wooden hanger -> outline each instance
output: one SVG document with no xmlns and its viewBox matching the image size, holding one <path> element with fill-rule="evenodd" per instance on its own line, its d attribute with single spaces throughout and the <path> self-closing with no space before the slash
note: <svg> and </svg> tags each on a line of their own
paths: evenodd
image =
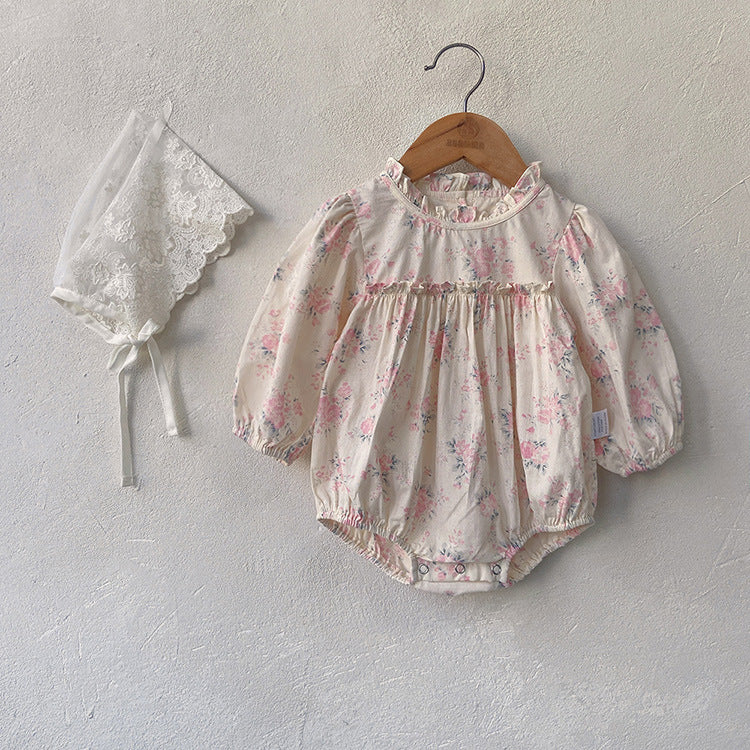
<svg viewBox="0 0 750 750">
<path fill-rule="evenodd" d="M 508 187 L 515 185 L 527 167 L 520 155 L 503 129 L 488 117 L 467 111 L 468 99 L 481 83 L 485 72 L 485 61 L 477 49 L 466 43 L 453 43 L 440 50 L 431 65 L 425 66 L 425 70 L 434 69 L 441 54 L 452 47 L 464 47 L 473 51 L 480 59 L 482 66 L 480 78 L 464 99 L 464 111 L 448 115 L 435 121 L 424 130 L 407 150 L 399 161 L 403 165 L 406 176 L 415 181 L 462 158 L 499 180 Z"/>
</svg>

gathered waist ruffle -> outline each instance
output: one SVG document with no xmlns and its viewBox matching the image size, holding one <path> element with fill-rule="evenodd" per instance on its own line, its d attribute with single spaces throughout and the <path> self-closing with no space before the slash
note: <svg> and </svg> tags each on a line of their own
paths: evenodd
<svg viewBox="0 0 750 750">
<path fill-rule="evenodd" d="M 439 296 L 455 294 L 483 295 L 495 295 L 499 294 L 533 296 L 552 292 L 554 288 L 553 281 L 524 283 L 487 279 L 479 281 L 413 282 L 406 280 L 372 283 L 365 286 L 363 296 L 368 297 L 386 294 L 417 294 Z"/>
</svg>

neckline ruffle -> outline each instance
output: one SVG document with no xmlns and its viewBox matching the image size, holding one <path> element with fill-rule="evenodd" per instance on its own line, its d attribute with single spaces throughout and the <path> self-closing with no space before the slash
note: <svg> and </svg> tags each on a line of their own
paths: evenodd
<svg viewBox="0 0 750 750">
<path fill-rule="evenodd" d="M 413 182 L 405 173 L 403 165 L 394 158 L 390 157 L 382 174 L 388 179 L 390 184 L 427 218 L 449 225 L 489 224 L 506 219 L 533 199 L 545 183 L 541 175 L 541 161 L 531 162 L 513 186 L 509 187 L 485 171 L 461 172 L 433 172 Z M 484 198 L 497 198 L 486 207 L 481 208 L 466 200 L 465 195 L 457 196 L 458 204 L 454 206 L 445 206 L 433 199 L 442 193 L 475 193 Z"/>
</svg>

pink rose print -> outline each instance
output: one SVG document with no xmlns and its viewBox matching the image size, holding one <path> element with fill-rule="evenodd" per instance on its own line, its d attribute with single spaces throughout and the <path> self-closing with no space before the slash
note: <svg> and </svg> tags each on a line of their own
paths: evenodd
<svg viewBox="0 0 750 750">
<path fill-rule="evenodd" d="M 581 253 L 580 249 L 577 244 L 573 243 L 569 243 L 567 247 L 567 256 L 574 262 L 578 263 L 581 257 Z"/>
<path fill-rule="evenodd" d="M 381 454 L 378 458 L 378 466 L 381 473 L 385 473 L 393 466 L 394 456 L 388 456 Z"/>
<path fill-rule="evenodd" d="M 520 441 L 520 451 L 525 466 L 532 467 L 542 472 L 546 470 L 549 457 L 549 452 L 546 447 L 546 441 L 542 440 Z"/>
<path fill-rule="evenodd" d="M 420 229 L 424 228 L 428 232 L 430 232 L 439 236 L 445 236 L 446 230 L 444 226 L 436 220 L 431 217 L 423 217 L 419 215 L 410 214 L 407 218 L 406 222 L 409 227 L 413 229 Z"/>
<path fill-rule="evenodd" d="M 338 424 L 345 418 L 347 410 L 347 402 L 350 398 L 352 391 L 351 387 L 347 382 L 343 382 L 339 387 L 334 395 L 330 394 L 324 388 L 319 399 L 316 415 L 316 430 L 325 431 L 329 430 Z"/>
<path fill-rule="evenodd" d="M 447 332 L 447 327 L 444 326 L 436 331 L 432 330 L 429 333 L 428 342 L 433 351 L 432 361 L 433 365 L 447 361 L 444 357 L 444 347 L 446 350 L 446 358 L 450 350 Z"/>
<path fill-rule="evenodd" d="M 454 562 L 463 560 L 466 555 L 466 544 L 464 540 L 463 531 L 459 528 L 454 528 L 448 535 L 448 544 L 443 545 L 435 557 L 435 561 Z M 438 578 L 445 578 L 446 574 L 445 570 L 438 570 Z M 471 554 L 471 549 L 467 551 Z"/>
<path fill-rule="evenodd" d="M 539 357 L 543 357 L 547 351 L 548 365 L 556 371 L 565 373 L 568 383 L 573 376 L 572 371 L 572 360 L 575 347 L 574 339 L 566 333 L 558 333 L 550 324 L 543 324 L 544 338 L 536 346 L 536 352 Z"/>
<path fill-rule="evenodd" d="M 592 248 L 591 244 L 580 223 L 578 217 L 574 217 L 561 239 L 561 245 L 563 249 L 565 259 L 569 261 L 574 272 L 579 273 L 581 265 L 585 265 L 584 251 Z"/>
<path fill-rule="evenodd" d="M 663 324 L 659 315 L 651 302 L 645 289 L 641 288 L 637 300 L 634 305 L 635 317 L 635 326 L 636 334 L 641 338 L 643 347 L 648 349 L 655 350 L 664 332 Z"/>
<path fill-rule="evenodd" d="M 480 246 L 471 252 L 470 266 L 475 278 L 482 278 L 492 275 L 497 257 L 494 246 L 485 244 Z"/>
<path fill-rule="evenodd" d="M 517 294 L 514 297 L 516 308 L 521 311 L 527 316 L 533 308 L 534 303 L 529 294 L 519 290 Z"/>
<path fill-rule="evenodd" d="M 652 410 L 651 403 L 643 397 L 639 389 L 635 388 L 630 388 L 630 403 L 633 414 L 636 418 L 645 419 L 651 418 L 652 414 Z"/>
<path fill-rule="evenodd" d="M 407 339 L 412 329 L 416 311 L 414 307 L 404 310 L 405 302 L 399 306 L 397 317 L 391 321 L 389 321 L 388 327 L 397 326 L 398 331 L 397 340 Z"/>
<path fill-rule="evenodd" d="M 543 499 L 545 505 L 553 502 L 557 502 L 557 499 L 564 490 L 566 486 L 566 482 L 558 477 L 554 477 L 550 482 L 549 487 Z"/>
<path fill-rule="evenodd" d="M 374 277 L 377 273 L 381 265 L 381 261 L 379 257 L 374 257 L 366 263 L 364 267 L 365 275 L 369 278 Z"/>
<path fill-rule="evenodd" d="M 362 197 L 358 191 L 352 189 L 351 194 L 352 202 L 354 206 L 355 213 L 358 218 L 365 219 L 370 218 L 372 208 L 370 203 Z"/>
<path fill-rule="evenodd" d="M 330 254 L 334 254 L 345 260 L 353 247 L 349 241 L 351 230 L 348 222 L 344 223 L 336 222 L 330 225 L 326 225 L 324 229 L 323 240 L 323 245 L 325 253 Z"/>
<path fill-rule="evenodd" d="M 320 429 L 324 430 L 328 430 L 338 421 L 340 414 L 340 409 L 334 397 L 326 394 L 321 396 L 318 404 L 317 417 L 317 423 Z"/>
<path fill-rule="evenodd" d="M 600 381 L 609 375 L 609 371 L 605 363 L 598 358 L 594 358 L 590 363 L 591 376 L 596 380 Z"/>
<path fill-rule="evenodd" d="M 333 465 L 330 477 L 330 485 L 337 491 L 347 487 L 347 481 L 350 477 L 346 471 L 346 462 L 337 452 L 329 463 Z"/>
<path fill-rule="evenodd" d="M 400 362 L 388 367 L 385 372 L 377 376 L 376 381 L 377 389 L 370 394 L 370 400 L 374 408 L 384 402 L 388 394 L 393 390 L 397 393 L 405 389 L 412 377 L 412 373 L 407 371 L 402 373 L 400 371 Z"/>
<path fill-rule="evenodd" d="M 288 417 L 293 413 L 299 413 L 301 408 L 292 401 L 288 400 L 286 394 L 282 391 L 274 391 L 264 404 L 263 411 L 265 418 L 273 430 L 275 434 L 278 434 L 279 430 L 286 425 Z"/>
<path fill-rule="evenodd" d="M 435 413 L 434 399 L 428 395 L 423 398 L 419 403 L 413 404 L 411 400 L 407 402 L 406 409 L 410 419 L 409 428 L 412 432 L 420 432 L 421 436 L 426 433 L 430 420 L 434 419 Z"/>
<path fill-rule="evenodd" d="M 535 448 L 534 444 L 528 441 L 521 441 L 520 446 L 521 454 L 524 459 L 530 459 L 534 457 L 535 453 Z"/>
<path fill-rule="evenodd" d="M 432 173 L 424 178 L 427 190 L 435 192 L 443 192 L 451 189 L 451 187 L 454 181 L 454 178 L 445 174 L 437 172 L 438 173 Z M 418 196 L 417 190 L 413 190 L 413 193 Z"/>
<path fill-rule="evenodd" d="M 472 363 L 472 371 L 465 379 L 460 389 L 465 392 L 484 392 L 490 384 L 490 376 L 486 361 L 483 360 L 478 363 Z"/>
<path fill-rule="evenodd" d="M 556 519 L 558 523 L 562 523 L 568 516 L 572 516 L 580 504 L 582 497 L 582 491 L 579 489 L 572 489 L 562 494 L 559 498 L 557 504 L 557 508 Z"/>
<path fill-rule="evenodd" d="M 616 276 L 614 271 L 609 269 L 607 280 L 597 283 L 592 291 L 592 298 L 591 302 L 601 309 L 603 317 L 609 319 L 616 319 L 620 309 L 622 306 L 629 307 L 631 306 L 628 289 L 627 280 Z"/>
<path fill-rule="evenodd" d="M 554 393 L 545 395 L 540 398 L 533 396 L 534 410 L 533 414 L 522 413 L 522 418 L 530 424 L 537 422 L 543 425 L 559 425 L 565 430 L 569 429 L 568 414 L 565 402 L 569 394 L 561 394 L 556 388 Z M 534 426 L 527 427 L 527 432 L 534 433 Z M 531 456 L 522 456 L 528 458 Z"/>
<path fill-rule="evenodd" d="M 357 343 L 360 333 L 357 328 L 351 327 L 344 332 L 342 336 L 342 347 L 348 349 L 353 344 Z"/>
<path fill-rule="evenodd" d="M 480 494 L 477 499 L 477 503 L 480 512 L 483 517 L 493 519 L 499 515 L 499 504 L 496 496 L 489 488 L 485 488 Z"/>
<path fill-rule="evenodd" d="M 450 220 L 460 223 L 466 223 L 474 221 L 476 218 L 477 212 L 475 206 L 470 206 L 464 203 L 465 204 L 459 204 L 454 210 L 450 212 Z"/>
<path fill-rule="evenodd" d="M 336 361 L 339 365 L 338 370 L 339 374 L 344 371 L 350 358 L 356 355 L 367 351 L 369 348 L 364 331 L 357 327 L 350 327 L 345 330 L 336 347 L 330 354 L 336 355 Z"/>
<path fill-rule="evenodd" d="M 630 407 L 633 417 L 640 420 L 654 421 L 658 418 L 660 411 L 658 404 L 658 398 L 654 395 L 657 387 L 655 377 L 651 374 L 647 375 L 645 379 L 639 378 L 637 370 L 633 367 L 631 362 L 631 366 L 627 374 L 630 385 L 629 395 Z"/>
<path fill-rule="evenodd" d="M 466 482 L 481 460 L 486 460 L 486 436 L 483 432 L 481 435 L 472 434 L 471 441 L 453 438 L 446 443 L 450 454 L 452 454 L 454 462 L 454 487 L 461 487 Z"/>
<path fill-rule="evenodd" d="M 314 287 L 308 291 L 306 299 L 308 310 L 300 310 L 300 312 L 306 312 L 312 316 L 310 321 L 313 326 L 318 324 L 317 316 L 321 316 L 331 308 L 331 300 L 327 292 L 319 287 Z"/>
<path fill-rule="evenodd" d="M 417 489 L 416 493 L 416 502 L 411 510 L 408 512 L 414 520 L 419 520 L 426 516 L 431 516 L 434 510 L 434 501 L 428 488 L 421 484 Z"/>
<path fill-rule="evenodd" d="M 526 360 L 530 354 L 530 345 L 526 343 L 519 346 L 513 345 L 509 346 L 509 355 L 514 358 L 518 361 Z"/>
<path fill-rule="evenodd" d="M 495 187 L 492 176 L 485 172 L 480 171 L 476 171 L 466 174 L 467 180 L 467 189 L 471 189 L 488 191 Z"/>
<path fill-rule="evenodd" d="M 278 346 L 278 336 L 271 334 L 264 334 L 261 338 L 261 342 L 264 354 L 276 355 Z"/>
<path fill-rule="evenodd" d="M 374 463 L 372 461 L 368 462 L 362 473 L 362 479 L 371 476 L 378 478 L 383 486 L 387 487 L 391 485 L 390 476 L 391 473 L 401 461 L 393 454 L 380 453 L 374 449 L 375 456 Z M 389 498 L 383 497 L 384 501 Z"/>
</svg>

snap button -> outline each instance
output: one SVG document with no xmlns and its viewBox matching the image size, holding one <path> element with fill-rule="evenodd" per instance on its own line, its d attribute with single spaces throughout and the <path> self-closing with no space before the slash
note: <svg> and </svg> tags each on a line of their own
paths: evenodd
<svg viewBox="0 0 750 750">
<path fill-rule="evenodd" d="M 502 571 L 502 567 L 497 563 L 495 563 L 491 568 L 491 572 L 495 575 L 499 575 Z"/>
<path fill-rule="evenodd" d="M 465 565 L 461 563 L 458 563 L 455 567 L 455 569 L 456 573 L 460 574 L 464 573 L 465 569 Z"/>
<path fill-rule="evenodd" d="M 418 569 L 421 574 L 427 574 L 429 571 L 429 567 L 425 564 L 423 563 L 419 565 Z"/>
</svg>

